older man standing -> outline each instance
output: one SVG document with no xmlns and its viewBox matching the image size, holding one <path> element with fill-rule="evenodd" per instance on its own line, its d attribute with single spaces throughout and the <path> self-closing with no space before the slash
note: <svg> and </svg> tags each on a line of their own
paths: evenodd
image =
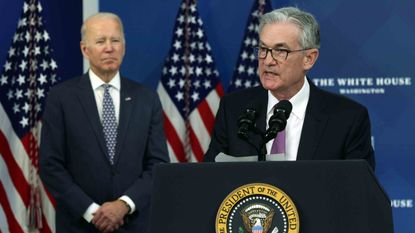
<svg viewBox="0 0 415 233">
<path fill-rule="evenodd" d="M 111 13 L 99 13 L 88 18 L 82 26 L 81 33 L 82 39 L 80 46 L 84 57 L 89 60 L 90 70 L 82 76 L 74 78 L 54 87 L 49 94 L 43 121 L 40 162 L 40 172 L 42 179 L 57 202 L 56 213 L 56 224 L 57 232 L 112 232 L 116 230 L 120 232 L 143 232 L 147 229 L 148 211 L 151 189 L 153 165 L 169 161 L 165 137 L 163 131 L 162 108 L 157 94 L 141 85 L 120 76 L 119 70 L 125 53 L 125 41 L 122 23 L 119 17 Z"/>
</svg>

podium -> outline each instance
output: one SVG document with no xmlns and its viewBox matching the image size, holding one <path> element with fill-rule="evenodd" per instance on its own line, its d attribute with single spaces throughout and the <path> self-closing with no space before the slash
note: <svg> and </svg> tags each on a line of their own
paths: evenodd
<svg viewBox="0 0 415 233">
<path fill-rule="evenodd" d="M 265 183 L 279 188 L 289 196 L 297 208 L 299 217 L 299 232 L 304 233 L 389 233 L 393 233 L 392 213 L 389 199 L 383 189 L 379 184 L 372 170 L 364 160 L 334 160 L 332 161 L 301 161 L 259 162 L 198 163 L 186 164 L 162 164 L 155 167 L 151 213 L 150 218 L 150 233 L 157 233 L 214 233 L 216 216 L 220 206 L 228 194 L 239 187 L 252 183 Z M 239 233 L 235 229 L 234 233 Z"/>
</svg>

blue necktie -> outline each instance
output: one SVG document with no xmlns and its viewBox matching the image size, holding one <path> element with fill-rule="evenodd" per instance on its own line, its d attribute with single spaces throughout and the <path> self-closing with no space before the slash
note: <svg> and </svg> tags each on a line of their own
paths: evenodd
<svg viewBox="0 0 415 233">
<path fill-rule="evenodd" d="M 111 85 L 107 84 L 103 84 L 104 90 L 103 104 L 102 121 L 104 135 L 108 152 L 110 162 L 113 166 L 114 162 L 115 150 L 117 135 L 117 125 L 115 113 L 115 109 L 113 101 L 109 92 Z"/>
</svg>

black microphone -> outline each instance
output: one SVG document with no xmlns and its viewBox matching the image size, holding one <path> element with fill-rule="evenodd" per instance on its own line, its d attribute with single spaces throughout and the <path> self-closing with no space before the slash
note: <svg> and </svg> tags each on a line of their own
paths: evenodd
<svg viewBox="0 0 415 233">
<path fill-rule="evenodd" d="M 248 139 L 248 132 L 254 128 L 255 126 L 256 113 L 255 109 L 251 108 L 247 108 L 244 113 L 240 116 L 237 123 L 238 123 L 238 131 L 237 133 L 238 137 L 245 140 Z"/>
<path fill-rule="evenodd" d="M 277 133 L 285 129 L 287 122 L 287 120 L 292 110 L 292 104 L 287 100 L 282 100 L 276 104 L 274 108 L 273 114 L 270 119 L 268 123 L 269 127 L 266 132 L 264 137 L 265 143 L 276 137 Z"/>
</svg>

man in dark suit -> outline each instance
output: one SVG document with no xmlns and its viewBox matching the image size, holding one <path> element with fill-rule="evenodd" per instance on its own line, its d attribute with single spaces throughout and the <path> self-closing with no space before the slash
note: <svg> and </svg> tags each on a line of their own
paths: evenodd
<svg viewBox="0 0 415 233">
<path fill-rule="evenodd" d="M 238 119 L 247 108 L 252 108 L 256 113 L 255 125 L 263 132 L 268 128 L 268 122 L 273 113 L 274 106 L 282 100 L 289 100 L 293 107 L 285 129 L 281 134 L 281 139 L 274 139 L 268 142 L 265 147 L 269 158 L 273 157 L 275 145 L 275 156 L 280 156 L 285 160 L 298 160 L 365 159 L 374 169 L 375 163 L 373 150 L 371 144 L 370 122 L 367 110 L 364 106 L 343 96 L 330 93 L 320 89 L 307 79 L 306 74 L 313 66 L 318 58 L 320 43 L 318 23 L 312 15 L 297 8 L 289 7 L 275 10 L 262 16 L 259 28 L 259 43 L 256 54 L 258 58 L 258 72 L 261 82 L 261 86 L 230 94 L 222 98 L 216 118 L 215 127 L 210 145 L 204 159 L 206 161 L 214 161 L 217 154 L 221 152 L 234 156 L 255 155 L 259 152 L 252 146 L 237 136 L 238 128 Z M 250 132 L 249 137 L 253 144 L 260 145 L 262 140 L 260 135 Z M 284 148 L 278 149 L 277 143 Z"/>
<path fill-rule="evenodd" d="M 43 121 L 40 161 L 40 176 L 56 201 L 56 232 L 146 232 L 152 181 L 152 169 L 155 164 L 168 162 L 168 155 L 165 137 L 163 131 L 162 108 L 157 94 L 141 85 L 120 76 L 119 71 L 125 51 L 125 44 L 122 23 L 118 16 L 110 13 L 99 13 L 87 19 L 81 29 L 82 39 L 80 45 L 83 54 L 89 61 L 90 69 L 85 75 L 63 82 L 52 89 L 49 94 Z"/>
</svg>

